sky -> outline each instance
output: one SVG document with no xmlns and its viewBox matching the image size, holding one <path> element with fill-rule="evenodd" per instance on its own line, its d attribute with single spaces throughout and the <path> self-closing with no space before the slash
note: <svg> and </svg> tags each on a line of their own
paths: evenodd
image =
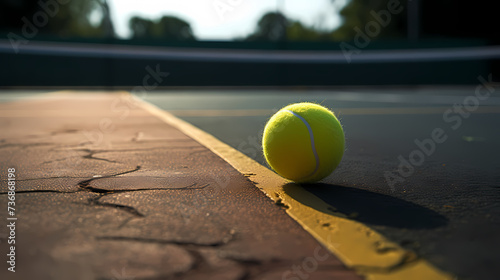
<svg viewBox="0 0 500 280">
<path fill-rule="evenodd" d="M 116 32 L 119 37 L 126 38 L 130 36 L 128 25 L 129 19 L 134 16 L 157 19 L 164 15 L 176 16 L 190 23 L 196 38 L 203 40 L 227 40 L 245 36 L 255 30 L 256 23 L 265 12 L 276 11 L 280 6 L 289 19 L 298 20 L 307 25 L 328 29 L 332 29 L 341 25 L 341 19 L 338 15 L 338 11 L 344 6 L 347 0 L 140 0 L 108 0 Z"/>
</svg>

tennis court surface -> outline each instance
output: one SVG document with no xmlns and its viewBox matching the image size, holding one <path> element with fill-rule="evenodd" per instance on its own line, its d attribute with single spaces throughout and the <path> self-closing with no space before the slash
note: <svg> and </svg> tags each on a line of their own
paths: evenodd
<svg viewBox="0 0 500 280">
<path fill-rule="evenodd" d="M 7 192 L 8 173 L 15 174 L 15 211 L 6 224 L 14 222 L 16 228 L 4 226 L 0 234 L 4 263 L 10 260 L 8 240 L 15 239 L 15 274 L 2 270 L 2 279 L 455 279 L 493 279 L 497 274 L 499 220 L 498 184 L 500 164 L 496 158 L 500 105 L 496 87 L 489 83 L 483 86 L 481 101 L 474 87 L 362 88 L 319 90 L 295 88 L 255 89 L 209 89 L 156 91 L 139 96 L 120 91 L 3 91 L 0 115 L 3 134 L 0 145 L 2 172 L 2 192 L 0 202 L 6 207 L 12 196 Z M 341 165 L 333 174 L 318 184 L 298 185 L 283 179 L 267 168 L 261 154 L 260 139 L 266 120 L 284 105 L 301 101 L 317 102 L 333 109 L 345 128 L 347 148 Z M 436 129 L 442 129 L 444 141 L 434 143 L 428 154 L 416 142 L 432 139 Z M 409 162 L 411 171 L 400 174 L 401 157 Z M 409 158 L 420 148 L 424 159 Z M 473 98 L 479 100 L 477 105 L 466 103 Z M 461 114 L 453 108 L 462 108 Z"/>
</svg>

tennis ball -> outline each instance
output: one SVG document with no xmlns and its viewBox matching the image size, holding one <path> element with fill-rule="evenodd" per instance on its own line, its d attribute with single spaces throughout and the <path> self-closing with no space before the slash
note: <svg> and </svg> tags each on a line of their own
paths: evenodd
<svg viewBox="0 0 500 280">
<path fill-rule="evenodd" d="M 271 168 L 277 173 L 283 177 L 296 182 L 302 183 L 319 181 L 329 175 L 340 164 L 345 148 L 345 138 L 341 124 L 331 111 L 320 105 L 308 102 L 292 104 L 284 107 L 270 118 L 265 127 L 262 143 L 264 155 Z"/>
</svg>

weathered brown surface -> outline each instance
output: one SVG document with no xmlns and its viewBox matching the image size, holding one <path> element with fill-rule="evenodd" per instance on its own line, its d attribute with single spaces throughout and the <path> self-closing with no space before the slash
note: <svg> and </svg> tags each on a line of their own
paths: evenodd
<svg viewBox="0 0 500 280">
<path fill-rule="evenodd" d="M 286 279 L 358 279 L 354 272 L 348 270 L 322 247 L 280 208 L 267 198 L 249 181 L 220 158 L 198 143 L 134 105 L 126 95 L 112 94 L 88 94 L 84 95 L 56 95 L 46 99 L 0 104 L 0 110 L 13 113 L 11 117 L 0 117 L 0 130 L 1 183 L 0 209 L 6 209 L 7 201 L 5 176 L 8 168 L 16 167 L 17 183 L 16 206 L 16 273 L 7 272 L 7 231 L 5 225 L 0 226 L 1 279 Z M 294 266 L 300 269 L 302 276 L 292 272 Z M 6 211 L 2 210 L 2 216 L 7 216 Z"/>
</svg>

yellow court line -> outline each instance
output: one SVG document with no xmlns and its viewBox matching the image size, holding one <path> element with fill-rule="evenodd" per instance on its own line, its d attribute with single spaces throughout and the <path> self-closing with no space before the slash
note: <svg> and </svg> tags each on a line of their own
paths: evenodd
<svg viewBox="0 0 500 280">
<path fill-rule="evenodd" d="M 429 114 L 442 114 L 453 107 L 450 107 L 400 107 L 378 108 L 337 108 L 335 113 L 340 116 L 347 115 L 388 115 Z M 278 111 L 270 109 L 243 109 L 241 110 L 167 110 L 175 116 L 184 117 L 237 117 L 260 116 L 269 116 Z M 470 112 L 483 114 L 496 113 L 500 113 L 500 106 L 480 106 L 475 110 Z"/>
<path fill-rule="evenodd" d="M 173 126 L 200 143 L 225 160 L 237 170 L 249 178 L 261 190 L 276 203 L 287 207 L 286 212 L 314 237 L 327 248 L 342 260 L 344 264 L 353 269 L 368 279 L 377 280 L 394 280 L 392 279 L 419 280 L 424 279 L 428 280 L 455 279 L 452 275 L 441 271 L 423 259 L 419 258 L 409 251 L 390 241 L 377 232 L 362 223 L 348 219 L 344 216 L 332 212 L 331 206 L 298 185 L 284 179 L 245 155 L 198 128 L 151 104 L 134 97 L 140 106 L 167 123 Z M 299 196 L 305 203 L 300 202 L 292 198 L 292 196 Z M 283 189 L 283 185 L 287 185 L 287 194 Z M 306 205 L 315 205 L 316 210 Z"/>
</svg>

